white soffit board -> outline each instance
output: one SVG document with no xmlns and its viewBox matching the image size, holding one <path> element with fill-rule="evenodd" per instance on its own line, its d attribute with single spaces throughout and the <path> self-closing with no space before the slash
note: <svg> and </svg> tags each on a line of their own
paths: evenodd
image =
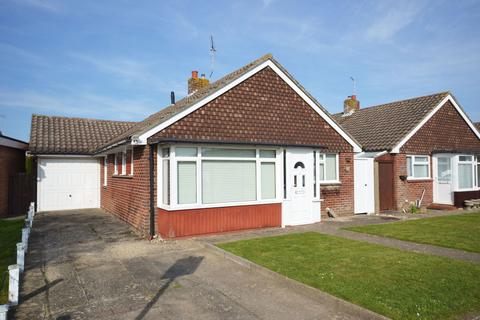
<svg viewBox="0 0 480 320">
<path fill-rule="evenodd" d="M 148 138 L 153 135 L 169 126 L 218 97 L 265 68 L 269 67 L 278 75 L 309 105 L 331 126 L 352 146 L 355 152 L 362 152 L 361 147 L 332 119 L 315 103 L 279 68 L 270 60 L 268 60 L 243 75 L 236 80 L 219 90 L 206 97 L 193 105 L 164 122 L 163 122 L 155 127 L 150 129 L 139 135 L 139 144 L 146 144 Z"/>
<path fill-rule="evenodd" d="M 449 100 L 452 104 L 475 134 L 479 140 L 480 138 L 480 134 L 476 127 L 470 120 L 467 115 L 463 112 L 462 108 L 460 108 L 451 95 L 449 95 L 443 99 L 422 121 L 406 136 L 392 149 L 391 153 L 399 153 L 402 146 L 427 122 L 431 119 L 436 112 Z"/>
</svg>

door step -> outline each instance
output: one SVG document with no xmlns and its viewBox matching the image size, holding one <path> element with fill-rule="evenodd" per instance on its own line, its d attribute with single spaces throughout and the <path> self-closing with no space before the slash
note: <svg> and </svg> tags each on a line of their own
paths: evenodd
<svg viewBox="0 0 480 320">
<path fill-rule="evenodd" d="M 458 208 L 453 205 L 442 204 L 438 204 L 432 203 L 427 208 L 427 209 L 438 210 L 443 210 L 447 211 L 458 210 Z"/>
</svg>

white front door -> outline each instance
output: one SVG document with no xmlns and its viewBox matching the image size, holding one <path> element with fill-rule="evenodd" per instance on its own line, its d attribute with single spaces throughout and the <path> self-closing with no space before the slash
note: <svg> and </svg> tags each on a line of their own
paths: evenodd
<svg viewBox="0 0 480 320">
<path fill-rule="evenodd" d="M 374 168 L 373 170 L 374 163 L 373 158 L 359 158 L 354 160 L 354 210 L 355 214 L 364 213 L 373 213 L 375 210 L 374 179 Z"/>
<path fill-rule="evenodd" d="M 39 158 L 38 163 L 37 177 L 38 211 L 60 210 L 89 208 L 98 208 L 100 205 L 100 167 L 99 160 L 94 158 Z"/>
<path fill-rule="evenodd" d="M 295 225 L 306 224 L 320 221 L 320 203 L 314 200 L 314 154 L 312 149 L 292 149 L 286 149 L 286 163 L 285 163 L 287 198 L 283 203 L 282 212 L 282 225 Z"/>
<path fill-rule="evenodd" d="M 433 155 L 433 166 L 434 180 L 433 185 L 434 203 L 445 204 L 453 205 L 453 196 L 452 173 L 452 155 L 445 154 Z"/>
</svg>

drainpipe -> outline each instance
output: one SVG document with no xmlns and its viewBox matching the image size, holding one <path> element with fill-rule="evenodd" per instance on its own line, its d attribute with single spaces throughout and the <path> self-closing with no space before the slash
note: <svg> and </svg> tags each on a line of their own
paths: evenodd
<svg viewBox="0 0 480 320">
<path fill-rule="evenodd" d="M 154 197 L 154 145 L 149 144 L 149 174 L 150 188 L 149 192 L 150 208 L 150 224 L 149 237 L 150 241 L 154 237 L 155 233 L 155 218 Z"/>
</svg>

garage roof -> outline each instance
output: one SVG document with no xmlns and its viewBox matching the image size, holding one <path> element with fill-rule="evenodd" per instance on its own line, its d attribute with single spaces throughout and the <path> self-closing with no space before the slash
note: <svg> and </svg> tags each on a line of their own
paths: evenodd
<svg viewBox="0 0 480 320">
<path fill-rule="evenodd" d="M 31 129 L 29 151 L 34 154 L 68 154 L 91 155 L 100 146 L 129 129 L 136 122 L 115 121 L 80 118 L 74 118 L 54 116 L 38 115 L 32 115 Z"/>
</svg>

